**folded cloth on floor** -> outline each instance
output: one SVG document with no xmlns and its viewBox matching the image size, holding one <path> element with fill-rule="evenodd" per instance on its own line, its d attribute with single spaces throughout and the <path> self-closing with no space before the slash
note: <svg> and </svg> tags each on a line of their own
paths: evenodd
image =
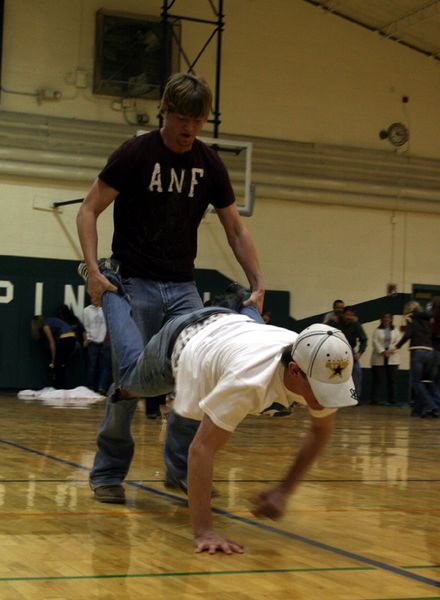
<svg viewBox="0 0 440 600">
<path fill-rule="evenodd" d="M 100 400 L 105 397 L 84 386 L 80 386 L 73 389 L 56 389 L 52 387 L 46 387 L 40 390 L 25 390 L 19 391 L 17 395 L 19 399 L 37 399 L 41 400 L 58 399 L 79 399 Z"/>
</svg>

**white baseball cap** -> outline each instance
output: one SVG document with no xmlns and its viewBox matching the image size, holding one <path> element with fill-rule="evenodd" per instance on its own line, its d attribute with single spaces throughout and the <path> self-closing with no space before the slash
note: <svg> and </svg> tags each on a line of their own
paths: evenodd
<svg viewBox="0 0 440 600">
<path fill-rule="evenodd" d="M 356 405 L 358 402 L 352 377 L 353 361 L 353 352 L 344 334 L 338 329 L 322 324 L 313 324 L 301 332 L 293 345 L 292 358 L 306 375 L 312 390 L 319 404 L 328 408 L 336 408 Z"/>
</svg>

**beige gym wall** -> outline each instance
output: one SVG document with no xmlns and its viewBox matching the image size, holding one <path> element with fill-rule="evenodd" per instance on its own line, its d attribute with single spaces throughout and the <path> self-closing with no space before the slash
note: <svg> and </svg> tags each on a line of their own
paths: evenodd
<svg viewBox="0 0 440 600">
<path fill-rule="evenodd" d="M 299 0 L 225 0 L 221 90 L 222 132 L 384 149 L 386 142 L 378 140 L 378 132 L 394 121 L 408 121 L 411 127 L 411 154 L 440 158 L 440 62 L 402 46 Z M 162 0 L 6 0 L 2 78 L 3 88 L 32 94 L 45 86 L 63 92 L 62 102 L 37 105 L 35 97 L 2 93 L 2 109 L 124 123 L 121 113 L 111 109 L 112 98 L 92 95 L 90 84 L 93 75 L 95 12 L 101 8 L 139 14 L 159 15 Z M 185 51 L 193 59 L 211 30 L 198 24 L 182 23 L 182 38 Z M 178 0 L 172 10 L 183 14 L 213 18 L 207 0 Z M 214 47 L 210 48 L 199 63 L 198 71 L 214 84 Z M 86 70 L 89 86 L 84 90 L 74 87 L 76 69 Z M 153 122 L 156 114 L 157 102 L 146 102 Z M 403 94 L 409 98 L 405 114 L 401 99 Z"/>
<path fill-rule="evenodd" d="M 221 87 L 222 135 L 258 136 L 314 143 L 322 143 L 395 152 L 389 142 L 379 140 L 378 131 L 395 121 L 404 121 L 411 130 L 408 156 L 440 158 L 440 63 L 298 0 L 226 0 Z M 314 204 L 263 197 L 258 193 L 253 217 L 245 220 L 257 247 L 268 288 L 292 291 L 291 314 L 297 318 L 327 310 L 336 296 L 350 304 L 384 295 L 387 282 L 396 282 L 399 291 L 410 292 L 412 283 L 439 284 L 440 251 L 438 241 L 440 214 L 406 212 Z M 111 109 L 113 98 L 93 95 L 91 88 L 94 56 L 94 14 L 100 8 L 143 14 L 160 14 L 161 0 L 6 0 L 2 83 L 1 110 L 19 112 L 123 124 L 122 113 Z M 81 184 L 2 177 L 0 181 L 1 254 L 80 259 L 75 230 L 76 206 L 66 207 L 61 215 L 32 208 L 36 194 L 64 199 L 83 196 L 92 181 Z M 232 256 L 215 215 L 208 215 L 200 227 L 198 267 L 217 269 L 243 282 L 243 275 Z M 182 38 L 186 50 L 194 56 L 206 35 L 195 25 L 183 25 Z M 205 0 L 179 0 L 174 11 L 184 14 L 209 14 Z M 109 253 L 112 224 L 109 210 L 100 220 L 100 254 Z M 198 72 L 214 83 L 214 53 L 212 49 L 202 58 Z M 43 87 L 62 91 L 62 101 L 37 103 L 34 93 Z M 76 69 L 87 71 L 87 89 L 74 87 Z M 144 102 L 144 106 L 156 127 L 157 102 Z M 405 107 L 401 100 L 403 94 L 410 98 Z"/>
</svg>

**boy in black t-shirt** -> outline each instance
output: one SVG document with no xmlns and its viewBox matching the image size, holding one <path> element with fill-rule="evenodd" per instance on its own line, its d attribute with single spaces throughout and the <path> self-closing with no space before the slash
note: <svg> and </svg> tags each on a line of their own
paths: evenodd
<svg viewBox="0 0 440 600">
<path fill-rule="evenodd" d="M 261 312 L 264 295 L 264 284 L 255 248 L 246 228 L 240 219 L 229 177 L 223 163 L 214 151 L 197 139 L 208 117 L 212 101 L 211 91 L 204 80 L 189 74 L 181 73 L 171 77 L 165 89 L 160 109 L 165 121 L 163 128 L 127 141 L 113 153 L 84 200 L 77 217 L 78 231 L 88 272 L 88 292 L 93 302 L 99 306 L 103 291 L 117 291 L 99 271 L 97 261 L 97 221 L 100 214 L 114 201 L 114 232 L 112 245 L 113 259 L 119 263 L 124 286 L 130 298 L 134 318 L 146 342 L 172 317 L 201 308 L 202 303 L 194 282 L 194 264 L 197 248 L 197 230 L 208 204 L 213 204 L 225 231 L 227 239 L 249 282 L 252 294 L 243 304 L 256 306 Z M 136 399 L 119 404 L 107 403 L 106 414 L 98 435 L 98 449 L 91 474 L 90 481 L 96 499 L 103 502 L 125 503 L 125 493 L 121 484 L 128 471 L 134 453 L 134 443 L 130 433 L 130 425 L 137 403 Z"/>
</svg>

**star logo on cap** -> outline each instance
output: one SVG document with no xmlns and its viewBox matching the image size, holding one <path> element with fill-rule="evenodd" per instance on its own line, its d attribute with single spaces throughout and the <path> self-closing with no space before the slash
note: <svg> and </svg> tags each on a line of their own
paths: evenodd
<svg viewBox="0 0 440 600">
<path fill-rule="evenodd" d="M 337 360 L 333 360 L 329 359 L 326 363 L 326 367 L 331 371 L 331 375 L 328 377 L 331 379 L 337 376 L 342 377 L 342 373 L 345 368 L 349 365 L 349 361 L 346 359 Z"/>
</svg>

